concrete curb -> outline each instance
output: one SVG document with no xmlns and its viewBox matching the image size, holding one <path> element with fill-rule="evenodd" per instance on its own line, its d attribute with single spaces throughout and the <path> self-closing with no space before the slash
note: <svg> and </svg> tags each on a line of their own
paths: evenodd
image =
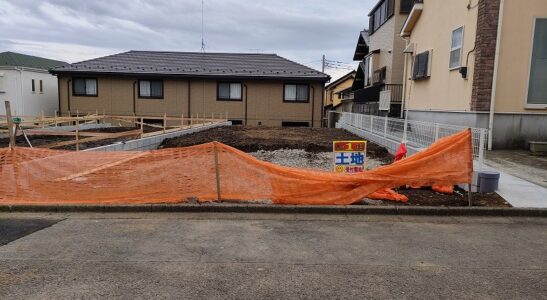
<svg viewBox="0 0 547 300">
<path fill-rule="evenodd" d="M 113 213 L 120 212 L 183 212 L 206 213 L 280 213 L 315 214 L 341 214 L 364 215 L 412 215 L 435 216 L 503 216 L 526 217 L 547 217 L 547 209 L 535 208 L 500 208 L 478 207 L 420 207 L 398 206 L 313 206 L 279 205 L 233 204 L 160 204 L 148 205 L 141 205 L 0 205 L 0 212 L 48 212 L 55 213 L 88 212 Z"/>
</svg>

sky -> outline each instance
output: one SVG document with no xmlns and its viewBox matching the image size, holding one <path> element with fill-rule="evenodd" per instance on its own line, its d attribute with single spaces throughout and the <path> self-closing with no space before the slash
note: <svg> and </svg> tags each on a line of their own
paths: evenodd
<svg viewBox="0 0 547 300">
<path fill-rule="evenodd" d="M 11 51 L 65 61 L 71 63 L 131 50 L 186 51 L 201 51 L 202 29 L 202 0 L 95 0 L 91 1 L 75 0 L 0 0 L 0 52 Z M 367 14 L 377 1 L 372 0 L 204 0 L 203 34 L 206 52 L 231 52 L 274 53 L 321 71 L 321 60 L 323 53 L 328 60 L 336 61 L 337 68 L 327 68 L 326 72 L 335 79 L 355 68 L 356 64 L 352 60 L 359 32 L 368 25 Z"/>
</svg>

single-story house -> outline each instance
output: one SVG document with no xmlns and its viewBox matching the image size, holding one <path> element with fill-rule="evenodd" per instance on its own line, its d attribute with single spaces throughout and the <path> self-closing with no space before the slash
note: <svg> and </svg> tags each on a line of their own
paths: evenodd
<svg viewBox="0 0 547 300">
<path fill-rule="evenodd" d="M 122 53 L 81 62 L 54 69 L 50 72 L 58 76 L 59 86 L 59 105 L 62 113 L 89 112 L 97 111 L 111 115 L 166 116 L 211 116 L 211 114 L 228 114 L 228 118 L 235 124 L 272 126 L 299 126 L 320 127 L 323 104 L 324 85 L 329 79 L 328 75 L 312 69 L 274 54 L 211 53 L 134 51 Z"/>
<path fill-rule="evenodd" d="M 58 92 L 57 79 L 48 72 L 49 69 L 67 64 L 65 62 L 12 52 L 2 52 L 0 55 L 0 115 L 6 115 L 5 110 L 4 101 L 10 101 L 11 110 L 13 115 L 20 115 L 36 116 L 42 113 L 49 115 L 53 115 L 58 108 Z"/>
</svg>

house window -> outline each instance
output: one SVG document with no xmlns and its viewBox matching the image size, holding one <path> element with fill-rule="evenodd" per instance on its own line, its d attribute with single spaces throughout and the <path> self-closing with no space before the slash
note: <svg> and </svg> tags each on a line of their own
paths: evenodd
<svg viewBox="0 0 547 300">
<path fill-rule="evenodd" d="M 40 93 L 43 93 L 43 81 L 41 80 L 39 80 L 39 89 Z"/>
<path fill-rule="evenodd" d="M 395 0 L 385 0 L 378 4 L 377 6 L 369 15 L 369 30 L 371 34 L 378 30 L 390 17 L 394 15 Z"/>
<path fill-rule="evenodd" d="M 34 94 L 35 91 L 35 81 L 33 78 L 31 81 L 31 89 Z"/>
<path fill-rule="evenodd" d="M 429 72 L 430 56 L 430 51 L 427 51 L 416 55 L 414 59 L 413 70 L 413 80 L 417 80 L 429 77 L 430 76 Z"/>
<path fill-rule="evenodd" d="M 460 27 L 452 32 L 451 48 L 450 55 L 449 68 L 451 69 L 455 69 L 460 67 L 461 65 L 461 57 L 463 38 L 463 27 Z"/>
<path fill-rule="evenodd" d="M 287 102 L 308 102 L 309 100 L 309 85 L 307 84 L 285 84 L 284 89 L 284 101 Z"/>
<path fill-rule="evenodd" d="M 97 85 L 97 79 L 95 78 L 73 78 L 73 95 L 76 96 L 91 96 L 95 97 L 98 95 L 97 90 L 98 92 Z"/>
<path fill-rule="evenodd" d="M 547 27 L 547 18 L 542 19 L 536 19 L 535 24 L 531 61 L 530 75 L 527 99 L 527 106 L 534 108 L 534 107 L 545 108 L 547 104 Z"/>
<path fill-rule="evenodd" d="M 139 80 L 139 98 L 158 99 L 163 99 L 164 96 L 163 91 L 163 81 L 161 80 Z"/>
<path fill-rule="evenodd" d="M 217 85 L 217 100 L 224 101 L 242 101 L 242 85 L 241 83 L 229 82 L 219 82 Z"/>
</svg>

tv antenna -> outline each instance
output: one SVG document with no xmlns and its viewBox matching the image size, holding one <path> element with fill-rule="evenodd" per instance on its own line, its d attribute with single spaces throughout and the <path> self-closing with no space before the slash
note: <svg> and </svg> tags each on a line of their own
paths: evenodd
<svg viewBox="0 0 547 300">
<path fill-rule="evenodd" d="M 202 0 L 201 3 L 201 23 L 202 21 L 201 28 L 201 52 L 205 53 L 205 49 L 204 34 L 204 0 Z"/>
</svg>

